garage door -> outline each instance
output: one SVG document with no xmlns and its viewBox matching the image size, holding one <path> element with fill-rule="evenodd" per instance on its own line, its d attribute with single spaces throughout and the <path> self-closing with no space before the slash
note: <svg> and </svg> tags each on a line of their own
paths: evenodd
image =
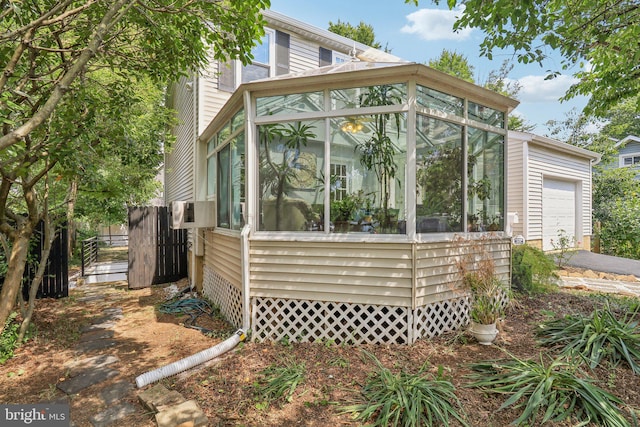
<svg viewBox="0 0 640 427">
<path fill-rule="evenodd" d="M 557 246 L 559 230 L 564 230 L 571 239 L 575 238 L 576 222 L 576 187 L 575 182 L 549 179 L 545 179 L 543 185 L 543 201 L 542 205 L 543 219 L 543 250 L 550 250 L 554 249 L 551 240 L 553 239 Z"/>
</svg>

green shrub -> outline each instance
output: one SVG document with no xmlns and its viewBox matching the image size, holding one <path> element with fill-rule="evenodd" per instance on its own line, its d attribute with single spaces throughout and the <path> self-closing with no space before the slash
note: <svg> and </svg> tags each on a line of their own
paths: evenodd
<svg viewBox="0 0 640 427">
<path fill-rule="evenodd" d="M 597 309 L 589 316 L 575 315 L 545 322 L 541 326 L 537 333 L 543 345 L 561 347 L 561 354 L 567 355 L 576 353 L 588 362 L 591 368 L 596 367 L 604 358 L 616 365 L 623 360 L 627 363 L 634 373 L 640 374 L 640 332 L 637 321 L 633 320 L 634 313 L 618 320 L 607 303 L 603 309 Z"/>
<path fill-rule="evenodd" d="M 513 355 L 511 359 L 475 363 L 470 366 L 474 372 L 468 376 L 472 381 L 468 386 L 480 388 L 486 392 L 509 396 L 499 409 L 512 407 L 523 411 L 519 417 L 511 423 L 515 425 L 542 425 L 547 422 L 577 421 L 581 425 L 599 425 L 611 427 L 624 427 L 632 425 L 625 419 L 620 408 L 624 404 L 620 399 L 595 385 L 580 369 L 578 364 L 556 359 L 545 365 L 541 355 L 540 362 L 516 359 Z"/>
<path fill-rule="evenodd" d="M 462 426 L 467 426 L 463 416 L 458 412 L 461 405 L 454 392 L 455 388 L 450 382 L 441 378 L 434 379 L 425 372 L 427 366 L 423 366 L 417 374 L 412 374 L 402 371 L 398 374 L 394 374 L 382 365 L 376 357 L 368 352 L 364 352 L 365 356 L 375 363 L 376 369 L 361 390 L 361 402 L 342 409 L 342 413 L 352 413 L 354 420 L 363 422 L 373 426 L 416 426 L 449 425 L 449 418 L 455 418 Z"/>
<path fill-rule="evenodd" d="M 555 263 L 541 250 L 528 245 L 513 246 L 512 253 L 512 274 L 511 283 L 513 288 L 521 292 L 531 294 L 536 294 L 543 293 L 555 290 L 555 283 L 558 278 Z"/>
<path fill-rule="evenodd" d="M 0 364 L 2 364 L 13 357 L 14 351 L 19 346 L 18 339 L 20 324 L 16 319 L 18 313 L 12 312 L 6 322 L 5 327 L 0 336 Z"/>
</svg>

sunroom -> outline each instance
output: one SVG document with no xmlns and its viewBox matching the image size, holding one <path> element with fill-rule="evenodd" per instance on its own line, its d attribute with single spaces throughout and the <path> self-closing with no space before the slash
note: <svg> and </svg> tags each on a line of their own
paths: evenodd
<svg viewBox="0 0 640 427">
<path fill-rule="evenodd" d="M 498 273 L 507 281 L 510 273 L 510 238 L 505 234 L 506 118 L 518 102 L 416 63 L 371 63 L 354 61 L 298 74 L 257 81 L 241 85 L 200 137 L 198 187 L 203 198 L 215 202 L 216 227 L 198 231 L 196 244 L 203 244 L 202 270 L 203 291 L 221 310 L 231 323 L 251 330 L 253 340 L 326 341 L 341 343 L 408 343 L 461 327 L 468 322 L 468 297 L 459 288 L 458 261 L 480 247 L 493 258 Z"/>
</svg>

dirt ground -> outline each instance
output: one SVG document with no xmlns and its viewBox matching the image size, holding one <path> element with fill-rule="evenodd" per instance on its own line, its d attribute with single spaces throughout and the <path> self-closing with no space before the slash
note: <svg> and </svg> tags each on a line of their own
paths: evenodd
<svg viewBox="0 0 640 427">
<path fill-rule="evenodd" d="M 433 374 L 441 370 L 454 384 L 470 425 L 504 427 L 519 415 L 511 409 L 498 410 L 504 399 L 467 387 L 468 363 L 505 357 L 505 351 L 522 358 L 539 358 L 542 350 L 535 341 L 534 330 L 541 321 L 574 313 L 589 313 L 604 302 L 603 296 L 565 290 L 534 297 L 518 296 L 503 323 L 496 346 L 481 346 L 463 332 L 420 341 L 413 345 L 343 346 L 327 343 L 305 344 L 275 343 L 242 343 L 233 351 L 206 366 L 161 381 L 166 387 L 179 391 L 188 399 L 195 399 L 203 409 L 212 426 L 318 426 L 359 425 L 346 414 L 340 414 L 340 407 L 353 402 L 373 368 L 371 362 L 363 358 L 363 350 L 371 352 L 387 367 L 396 372 L 402 369 L 415 373 L 425 364 Z M 105 351 L 118 357 L 120 376 L 84 390 L 69 398 L 72 420 L 76 426 L 90 426 L 89 418 L 105 408 L 99 397 L 100 390 L 111 383 L 125 379 L 135 385 L 135 376 L 208 348 L 233 333 L 233 329 L 219 319 L 201 319 L 199 325 L 216 331 L 214 338 L 180 325 L 187 319 L 157 312 L 157 305 L 167 298 L 166 286 L 129 292 L 123 282 L 104 285 L 109 297 L 100 302 L 80 302 L 76 290 L 65 300 L 39 300 L 35 320 L 38 331 L 36 338 L 17 350 L 15 357 L 0 366 L 0 403 L 31 403 L 56 400 L 66 396 L 55 386 L 69 377 L 65 362 L 95 354 L 77 354 L 74 350 L 82 326 L 90 323 L 105 308 L 122 306 L 124 315 L 114 328 L 117 345 Z M 276 402 L 266 406 L 255 396 L 261 370 L 273 364 L 280 364 L 291 360 L 304 363 L 306 368 L 305 380 L 297 389 L 290 402 Z M 602 387 L 622 398 L 628 405 L 640 408 L 640 380 L 625 366 L 607 366 L 592 373 Z M 138 404 L 136 389 L 127 398 L 139 411 L 114 425 L 141 427 L 155 425 L 153 417 Z"/>
</svg>

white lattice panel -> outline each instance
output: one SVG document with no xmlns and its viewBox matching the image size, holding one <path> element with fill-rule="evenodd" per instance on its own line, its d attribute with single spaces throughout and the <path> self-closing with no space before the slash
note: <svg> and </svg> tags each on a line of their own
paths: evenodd
<svg viewBox="0 0 640 427">
<path fill-rule="evenodd" d="M 252 338 L 257 341 L 285 341 L 298 342 L 332 341 L 339 344 L 388 343 L 406 344 L 410 342 L 411 309 L 403 307 L 391 307 L 345 303 L 263 298 L 253 298 L 252 303 Z"/>
<path fill-rule="evenodd" d="M 227 321 L 239 329 L 242 325 L 242 296 L 241 291 L 219 275 L 214 271 L 204 266 L 203 273 L 203 293 L 214 304 L 220 307 L 220 311 Z"/>
<path fill-rule="evenodd" d="M 464 297 L 442 301 L 419 307 L 415 310 L 414 319 L 414 339 L 425 338 L 429 338 L 458 329 L 468 324 L 470 320 L 469 314 L 470 306 L 470 302 L 469 297 Z"/>
</svg>

